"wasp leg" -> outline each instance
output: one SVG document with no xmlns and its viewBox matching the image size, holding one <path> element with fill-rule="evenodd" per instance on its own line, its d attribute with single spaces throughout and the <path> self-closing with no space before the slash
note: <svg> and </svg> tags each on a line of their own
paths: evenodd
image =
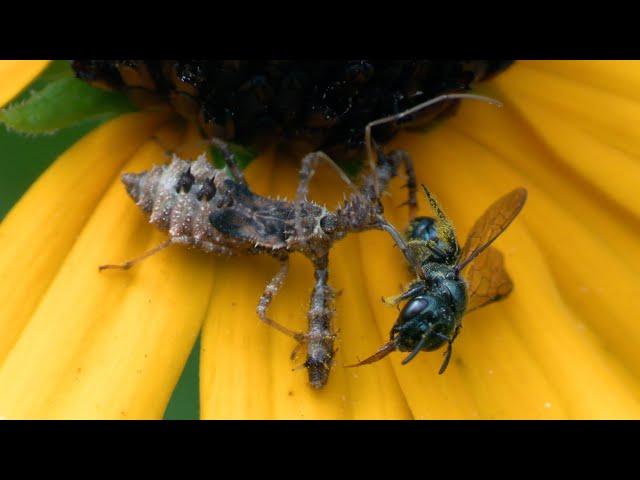
<svg viewBox="0 0 640 480">
<path fill-rule="evenodd" d="M 235 155 L 230 149 L 227 143 L 219 139 L 214 138 L 210 140 L 213 145 L 219 148 L 221 152 L 226 164 L 235 180 L 239 183 L 246 185 L 246 181 L 242 172 L 238 166 L 235 159 Z"/>
<path fill-rule="evenodd" d="M 127 270 L 137 263 L 157 253 L 166 248 L 172 244 L 172 240 L 170 239 L 150 250 L 135 258 L 120 264 L 112 264 L 102 265 L 98 267 L 98 270 L 101 271 L 109 269 L 118 269 Z"/>
<path fill-rule="evenodd" d="M 299 342 L 303 341 L 305 336 L 303 333 L 296 332 L 267 317 L 266 313 L 268 308 L 274 297 L 280 289 L 288 273 L 289 263 L 288 257 L 280 258 L 280 269 L 267 285 L 259 301 L 256 311 L 261 321 L 281 332 L 293 338 Z"/>
<path fill-rule="evenodd" d="M 315 283 L 312 293 L 308 315 L 309 331 L 306 336 L 307 350 L 307 359 L 304 365 L 308 368 L 309 382 L 315 388 L 322 388 L 327 382 L 335 351 L 333 347 L 335 336 L 331 329 L 331 322 L 333 315 L 333 292 L 328 283 L 328 254 L 314 260 L 315 272 L 314 271 Z"/>
<path fill-rule="evenodd" d="M 443 362 L 438 372 L 439 375 L 442 375 L 446 370 L 450 361 L 452 354 L 452 342 L 449 342 L 445 353 Z"/>
<path fill-rule="evenodd" d="M 441 375 L 445 372 L 452 356 L 452 346 L 454 341 L 458 335 L 462 327 L 458 326 L 455 331 L 451 339 L 447 339 L 448 343 L 447 350 L 445 351 L 444 358 L 438 373 Z"/>
<path fill-rule="evenodd" d="M 382 297 L 383 303 L 388 306 L 397 306 L 400 302 L 418 295 L 424 292 L 425 288 L 426 288 L 423 282 L 415 282 L 409 286 L 408 290 L 400 294 L 393 296 L 386 297 Z"/>
</svg>

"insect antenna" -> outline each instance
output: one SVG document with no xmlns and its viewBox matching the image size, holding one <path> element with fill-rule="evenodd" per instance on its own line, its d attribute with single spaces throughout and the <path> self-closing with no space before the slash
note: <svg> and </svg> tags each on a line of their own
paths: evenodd
<svg viewBox="0 0 640 480">
<path fill-rule="evenodd" d="M 392 122 L 401 120 L 406 117 L 440 102 L 448 100 L 463 99 L 469 99 L 481 101 L 500 107 L 503 105 L 500 101 L 485 96 L 465 93 L 454 93 L 441 95 L 419 104 L 402 112 L 384 117 L 370 122 L 365 128 L 365 143 L 367 155 L 372 172 L 375 172 L 375 164 L 373 158 L 373 151 L 372 128 L 381 125 Z M 376 195 L 379 195 L 377 178 L 374 178 L 374 187 Z"/>
<path fill-rule="evenodd" d="M 373 363 L 380 360 L 396 350 L 395 344 L 391 341 L 381 346 L 374 354 L 367 358 L 355 364 L 346 365 L 345 368 L 351 368 Z"/>
</svg>

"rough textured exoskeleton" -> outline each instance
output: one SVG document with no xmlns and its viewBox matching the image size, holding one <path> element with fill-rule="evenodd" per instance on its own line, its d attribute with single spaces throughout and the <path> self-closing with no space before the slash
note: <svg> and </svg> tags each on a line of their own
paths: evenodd
<svg viewBox="0 0 640 480">
<path fill-rule="evenodd" d="M 141 173 L 126 173 L 122 177 L 126 190 L 139 207 L 149 216 L 150 223 L 169 233 L 169 240 L 141 257 L 120 265 L 105 265 L 100 268 L 128 268 L 137 261 L 172 244 L 180 244 L 223 255 L 248 254 L 269 254 L 280 261 L 280 270 L 266 287 L 257 307 L 257 313 L 263 321 L 307 346 L 307 358 L 304 365 L 308 370 L 310 384 L 317 389 L 326 384 L 334 355 L 334 333 L 331 325 L 334 293 L 328 283 L 328 256 L 333 243 L 351 232 L 392 228 L 383 218 L 379 195 L 403 165 L 408 176 L 409 204 L 411 215 L 416 211 L 416 184 L 410 159 L 404 151 L 396 151 L 386 154 L 377 148 L 374 168 L 356 187 L 328 157 L 320 152 L 311 153 L 302 160 L 299 184 L 294 202 L 259 196 L 251 191 L 234 161 L 233 154 L 224 142 L 215 140 L 227 163 L 227 169 L 216 169 L 202 156 L 192 163 L 174 156 L 170 164 L 156 167 Z M 315 269 L 315 280 L 308 312 L 308 332 L 295 332 L 267 317 L 268 306 L 280 288 L 288 271 L 288 256 L 294 252 L 300 252 L 310 259 Z M 353 190 L 343 203 L 334 211 L 306 199 L 309 183 L 319 161 L 326 161 L 336 168 Z"/>
</svg>

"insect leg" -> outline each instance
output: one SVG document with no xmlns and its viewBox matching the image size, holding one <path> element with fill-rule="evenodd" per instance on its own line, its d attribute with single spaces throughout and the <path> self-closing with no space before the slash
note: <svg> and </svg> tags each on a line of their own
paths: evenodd
<svg viewBox="0 0 640 480">
<path fill-rule="evenodd" d="M 422 110 L 440 102 L 449 100 L 468 99 L 481 101 L 502 107 L 502 103 L 491 98 L 473 94 L 461 93 L 442 94 L 441 95 L 419 104 L 401 112 L 372 121 L 365 128 L 365 145 L 370 166 L 372 172 L 375 171 L 376 165 L 373 156 L 374 141 L 372 137 L 372 127 L 400 121 L 404 118 L 408 117 Z M 379 192 L 378 180 L 374 179 L 374 189 L 377 195 Z"/>
<path fill-rule="evenodd" d="M 304 202 L 308 193 L 310 181 L 314 174 L 318 164 L 323 161 L 333 168 L 344 182 L 357 193 L 358 190 L 351 180 L 346 174 L 343 169 L 338 166 L 330 157 L 323 152 L 318 151 L 307 154 L 302 160 L 302 165 L 299 174 L 299 182 L 296 195 L 296 202 Z"/>
<path fill-rule="evenodd" d="M 417 184 L 415 171 L 413 167 L 413 163 L 407 152 L 402 150 L 396 150 L 389 155 L 394 159 L 394 161 L 403 165 L 407 176 L 407 181 L 406 186 L 408 190 L 408 200 L 399 206 L 409 205 L 409 221 L 413 220 L 417 214 Z"/>
<path fill-rule="evenodd" d="M 327 155 L 323 152 L 319 151 L 310 153 L 303 158 L 299 174 L 299 181 L 296 194 L 295 207 L 295 226 L 298 236 L 302 235 L 302 207 L 307 198 L 310 182 L 314 174 L 318 164 L 323 161 L 329 164 L 338 174 L 343 181 L 352 189 L 357 192 L 358 190 L 351 180 L 341 168 Z"/>
<path fill-rule="evenodd" d="M 458 326 L 455 331 L 451 339 L 448 339 L 448 343 L 447 350 L 445 351 L 443 363 L 442 363 L 438 373 L 441 375 L 446 371 L 452 355 L 452 346 L 454 341 L 458 335 L 462 327 Z"/>
<path fill-rule="evenodd" d="M 378 227 L 390 234 L 395 242 L 402 252 L 412 269 L 421 277 L 423 277 L 422 267 L 415 258 L 411 250 L 400 233 L 380 215 L 378 217 Z"/>
<path fill-rule="evenodd" d="M 398 295 L 386 297 L 382 298 L 383 303 L 388 306 L 395 306 L 401 302 L 412 297 L 420 294 L 424 292 L 425 288 L 424 282 L 416 282 L 409 286 L 408 290 Z"/>
<path fill-rule="evenodd" d="M 373 144 L 378 159 L 374 164 L 373 170 L 365 175 L 362 182 L 361 192 L 372 205 L 378 205 L 377 210 L 382 211 L 382 206 L 380 202 L 381 195 L 385 192 L 390 181 L 397 176 L 398 169 L 402 164 L 407 175 L 408 199 L 403 205 L 409 205 L 409 212 L 410 220 L 414 218 L 417 212 L 417 183 L 412 161 L 408 154 L 404 151 L 398 150 L 394 151 L 387 155 L 384 153 L 379 145 Z"/>
<path fill-rule="evenodd" d="M 226 164 L 235 180 L 240 183 L 246 185 L 246 181 L 242 172 L 238 166 L 235 160 L 235 155 L 230 149 L 227 143 L 219 139 L 211 138 L 211 143 L 215 146 L 219 148 L 221 152 Z"/>
<path fill-rule="evenodd" d="M 443 362 L 438 372 L 439 375 L 442 375 L 446 370 L 450 361 L 452 354 L 452 342 L 449 342 L 445 354 Z"/>
<path fill-rule="evenodd" d="M 330 370 L 333 362 L 335 334 L 331 331 L 331 322 L 333 315 L 333 292 L 328 283 L 328 255 L 325 255 L 314 261 L 315 269 L 315 283 L 311 297 L 310 306 L 308 313 L 309 331 L 306 336 L 307 348 L 307 358 L 305 365 L 308 370 L 310 384 L 315 388 L 322 388 L 327 382 Z"/>
<path fill-rule="evenodd" d="M 172 240 L 170 239 L 161 244 L 137 257 L 133 259 L 127 261 L 121 264 L 112 264 L 102 265 L 97 268 L 101 271 L 108 269 L 120 269 L 127 270 L 137 263 L 157 253 L 166 248 L 172 244 Z"/>
<path fill-rule="evenodd" d="M 267 317 L 266 313 L 268 308 L 274 297 L 280 289 L 288 273 L 289 265 L 288 257 L 284 257 L 280 259 L 280 269 L 267 285 L 259 301 L 256 311 L 261 321 L 281 332 L 295 339 L 300 342 L 304 340 L 304 334 L 292 330 L 282 325 Z"/>
</svg>

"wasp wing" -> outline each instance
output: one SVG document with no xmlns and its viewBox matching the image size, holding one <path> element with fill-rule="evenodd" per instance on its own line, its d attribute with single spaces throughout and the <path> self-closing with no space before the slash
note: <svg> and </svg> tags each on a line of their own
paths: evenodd
<svg viewBox="0 0 640 480">
<path fill-rule="evenodd" d="M 468 300 L 466 313 L 506 297 L 512 291 L 513 287 L 512 281 L 505 269 L 503 255 L 500 251 L 490 246 L 480 253 L 463 275 L 467 283 Z"/>
<path fill-rule="evenodd" d="M 509 225 L 522 209 L 527 197 L 527 190 L 523 188 L 519 188 L 502 197 L 490 206 L 480 218 L 476 221 L 471 230 L 462 251 L 458 264 L 458 269 L 462 270 L 475 258 L 487 248 Z"/>
</svg>

